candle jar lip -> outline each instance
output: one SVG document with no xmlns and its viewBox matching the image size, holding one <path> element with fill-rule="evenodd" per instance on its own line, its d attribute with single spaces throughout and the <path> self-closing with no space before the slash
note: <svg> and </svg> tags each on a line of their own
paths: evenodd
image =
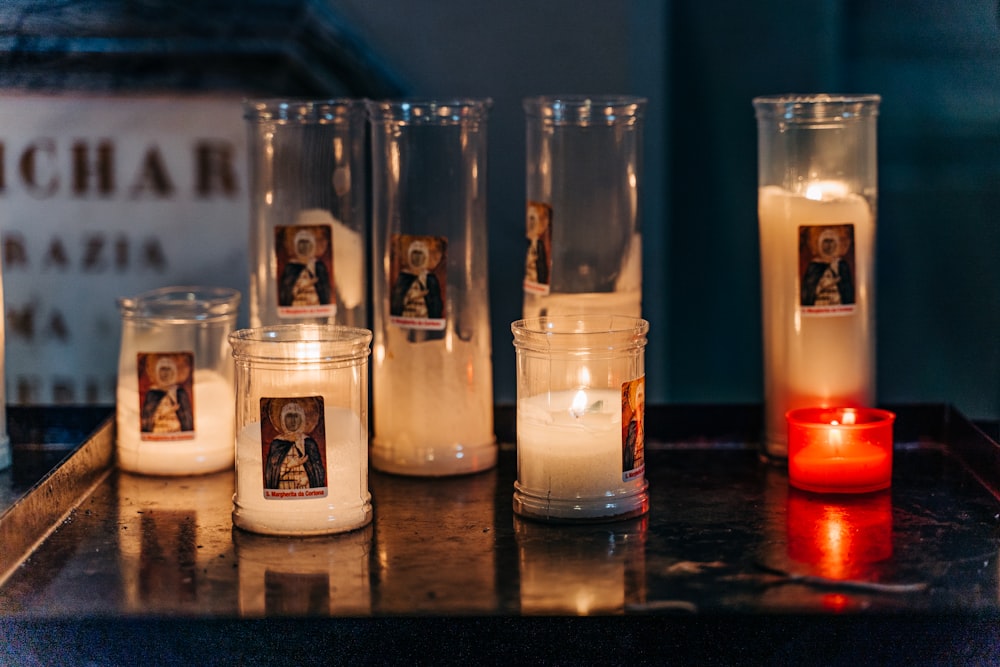
<svg viewBox="0 0 1000 667">
<path fill-rule="evenodd" d="M 786 94 L 759 96 L 752 99 L 758 120 L 765 121 L 781 120 L 786 122 L 810 124 L 816 122 L 842 121 L 877 116 L 881 98 L 879 94 L 843 94 L 815 93 L 813 94 Z"/>
<path fill-rule="evenodd" d="M 369 356 L 372 331 L 362 328 L 329 324 L 284 324 L 236 330 L 228 336 L 235 359 L 307 363 L 356 360 Z M 309 345 L 310 356 L 302 357 L 302 345 Z"/>
<path fill-rule="evenodd" d="M 366 100 L 362 98 L 343 98 L 310 99 L 304 98 L 277 98 L 243 99 L 242 107 L 244 120 L 260 123 L 270 123 L 286 125 L 299 124 L 328 124 L 346 121 L 364 113 Z"/>
<path fill-rule="evenodd" d="M 233 317 L 237 311 L 241 300 L 241 293 L 236 289 L 225 287 L 182 285 L 184 286 L 168 286 L 145 291 L 131 297 L 121 297 L 116 300 L 122 317 L 126 319 L 141 319 L 171 322 L 208 321 Z"/>
<path fill-rule="evenodd" d="M 581 314 L 577 315 L 549 316 L 516 320 L 511 325 L 515 347 L 527 349 L 548 350 L 560 349 L 571 350 L 634 348 L 645 346 L 650 323 L 644 319 L 630 316 L 598 314 Z"/>
<path fill-rule="evenodd" d="M 600 125 L 633 124 L 642 119 L 648 99 L 644 97 L 624 94 L 564 94 L 530 96 L 522 99 L 522 108 L 528 117 L 542 119 L 546 124 L 561 125 Z"/>
<path fill-rule="evenodd" d="M 425 125 L 442 126 L 468 124 L 474 124 L 486 120 L 493 103 L 493 99 L 488 97 L 482 98 L 454 97 L 456 98 L 408 98 L 388 100 L 366 100 L 367 114 L 372 123 L 390 125 Z"/>
<path fill-rule="evenodd" d="M 850 407 L 806 407 L 793 409 L 786 412 L 786 419 L 789 424 L 802 427 L 817 426 L 835 426 L 847 429 L 860 429 L 873 428 L 893 423 L 896 416 L 892 411 L 878 408 Z M 843 417 L 846 413 L 852 415 L 852 420 L 844 421 Z"/>
</svg>

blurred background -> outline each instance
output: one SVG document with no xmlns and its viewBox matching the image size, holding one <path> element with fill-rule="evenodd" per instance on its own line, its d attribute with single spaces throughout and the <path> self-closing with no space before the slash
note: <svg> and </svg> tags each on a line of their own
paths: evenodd
<svg viewBox="0 0 1000 667">
<path fill-rule="evenodd" d="M 641 211 L 644 240 L 644 314 L 651 324 L 647 361 L 648 400 L 654 403 L 754 403 L 762 401 L 760 294 L 756 209 L 756 126 L 750 99 L 761 94 L 821 92 L 879 93 L 882 97 L 879 131 L 880 189 L 877 250 L 878 394 L 880 403 L 951 402 L 974 419 L 1000 419 L 1000 35 L 996 0 L 902 0 L 730 1 L 716 0 L 504 0 L 395 0 L 201 1 L 35 2 L 11 0 L 0 7 L 0 85 L 8 94 L 129 95 L 197 92 L 233 103 L 233 123 L 240 124 L 239 96 L 490 97 L 490 291 L 497 404 L 514 401 L 514 357 L 509 324 L 520 316 L 524 249 L 524 123 L 520 100 L 527 95 L 562 93 L 628 93 L 647 97 Z M 184 275 L 247 289 L 245 257 L 237 254 L 204 276 Z M 22 391 L 23 402 L 101 401 L 104 391 L 63 393 Z M 242 248 L 247 222 L 238 206 L 227 221 L 230 247 Z M 7 237 L 25 224 L 0 214 L 0 229 Z M 18 355 L 45 353 L 40 343 L 16 348 Z M 16 279 L 6 283 L 8 300 L 18 299 Z M 102 343 L 116 347 L 113 330 Z M 19 396 L 8 380 L 8 396 Z"/>
</svg>

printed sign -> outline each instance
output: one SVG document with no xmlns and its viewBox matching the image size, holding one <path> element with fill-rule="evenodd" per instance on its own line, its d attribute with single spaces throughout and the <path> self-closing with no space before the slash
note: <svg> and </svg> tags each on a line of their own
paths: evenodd
<svg viewBox="0 0 1000 667">
<path fill-rule="evenodd" d="M 246 139 L 240 98 L 220 96 L 8 95 L 0 101 L 0 206 L 5 312 L 7 400 L 15 404 L 114 403 L 121 323 L 115 299 L 162 286 L 199 284 L 247 290 L 249 208 L 246 187 Z"/>
<path fill-rule="evenodd" d="M 629 481 L 643 476 L 645 467 L 644 460 L 644 425 L 645 403 L 645 378 L 643 376 L 623 384 L 621 400 L 622 410 L 622 434 L 623 470 L 622 481 Z"/>
<path fill-rule="evenodd" d="M 525 264 L 525 272 L 523 286 L 525 292 L 541 295 L 546 295 L 550 293 L 552 258 L 552 207 L 548 204 L 540 202 L 529 201 L 527 205 L 526 226 L 526 236 L 528 243 Z"/>
<path fill-rule="evenodd" d="M 854 313 L 856 300 L 854 276 L 855 272 L 854 224 L 799 226 L 799 255 L 800 301 L 803 315 L 838 315 Z"/>
<path fill-rule="evenodd" d="M 324 400 L 321 396 L 286 398 L 261 398 L 260 403 L 262 460 L 263 464 L 263 498 L 282 500 L 326 497 L 328 492 L 327 483 L 326 440 L 324 413 Z"/>
<path fill-rule="evenodd" d="M 193 353 L 189 352 L 158 353 L 138 353 L 137 364 L 140 410 L 140 440 L 150 441 L 189 440 L 195 437 L 194 424 Z"/>
<path fill-rule="evenodd" d="M 447 240 L 443 237 L 393 234 L 390 246 L 390 322 L 400 328 L 441 331 L 446 327 L 445 310 L 446 294 Z"/>
<path fill-rule="evenodd" d="M 332 224 L 298 224 L 287 226 L 275 226 L 275 249 L 278 280 L 278 315 L 283 318 L 322 317 L 334 317 L 337 309 L 333 279 Z"/>
</svg>

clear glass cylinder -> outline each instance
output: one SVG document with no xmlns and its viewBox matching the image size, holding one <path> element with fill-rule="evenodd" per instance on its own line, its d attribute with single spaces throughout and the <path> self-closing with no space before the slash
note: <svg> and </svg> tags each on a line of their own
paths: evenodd
<svg viewBox="0 0 1000 667">
<path fill-rule="evenodd" d="M 230 336 L 236 367 L 236 489 L 233 514 L 233 525 L 252 532 L 279 535 L 316 535 L 349 531 L 368 524 L 373 516 L 368 481 L 368 364 L 371 336 L 370 330 L 332 325 L 310 325 L 300 324 L 239 330 Z"/>
<path fill-rule="evenodd" d="M 641 316 L 642 252 L 639 205 L 642 182 L 642 155 L 644 98 L 624 96 L 576 96 L 536 96 L 522 101 L 526 122 L 526 239 L 523 317 L 528 318 L 582 313 L 614 314 L 635 317 Z"/>
<path fill-rule="evenodd" d="M 784 459 L 788 453 L 785 412 L 802 407 L 869 407 L 875 400 L 875 261 L 877 182 L 876 120 L 880 98 L 876 95 L 831 95 L 820 94 L 754 98 L 758 126 L 759 176 L 758 209 L 761 265 L 765 423 L 762 453 L 771 458 Z"/>
<path fill-rule="evenodd" d="M 339 99 L 313 101 L 272 99 L 244 102 L 244 117 L 247 123 L 251 218 L 250 231 L 250 288 L 249 311 L 251 327 L 296 323 L 337 324 L 358 327 L 367 327 L 366 297 L 367 275 L 367 180 L 365 107 L 363 100 Z"/>
<path fill-rule="evenodd" d="M 373 164 L 373 265 L 374 351 L 373 389 L 374 431 L 372 462 L 377 469 L 398 474 L 437 476 L 478 472 L 496 465 L 493 407 L 490 316 L 489 311 L 486 210 L 487 196 L 487 117 L 490 100 L 467 100 L 370 102 L 369 111 L 372 124 Z"/>
<path fill-rule="evenodd" d="M 629 518 L 646 513 L 649 505 L 644 456 L 645 377 L 643 360 L 649 323 L 639 318 L 604 315 L 580 315 L 522 320 L 512 323 L 517 367 L 517 475 L 513 504 L 516 514 L 546 521 L 598 521 Z"/>
<path fill-rule="evenodd" d="M 232 467 L 234 458 L 233 365 L 228 336 L 234 330 L 241 296 L 237 290 L 218 287 L 170 286 L 118 299 L 122 323 L 117 386 L 116 414 L 117 426 L 117 459 L 119 467 L 132 472 L 154 475 L 188 475 L 209 473 Z"/>
</svg>

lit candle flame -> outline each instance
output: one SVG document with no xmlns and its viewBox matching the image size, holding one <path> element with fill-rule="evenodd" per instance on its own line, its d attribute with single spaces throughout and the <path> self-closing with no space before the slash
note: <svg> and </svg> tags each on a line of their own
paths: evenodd
<svg viewBox="0 0 1000 667">
<path fill-rule="evenodd" d="M 570 414 L 577 418 L 581 417 L 586 412 L 587 404 L 587 394 L 582 388 L 575 393 L 569 410 Z"/>
<path fill-rule="evenodd" d="M 839 428 L 831 428 L 829 434 L 829 443 L 833 450 L 834 456 L 840 456 L 840 450 L 843 443 L 843 437 L 841 431 Z M 840 425 L 839 420 L 831 420 L 830 424 L 832 427 L 836 427 Z"/>
</svg>

